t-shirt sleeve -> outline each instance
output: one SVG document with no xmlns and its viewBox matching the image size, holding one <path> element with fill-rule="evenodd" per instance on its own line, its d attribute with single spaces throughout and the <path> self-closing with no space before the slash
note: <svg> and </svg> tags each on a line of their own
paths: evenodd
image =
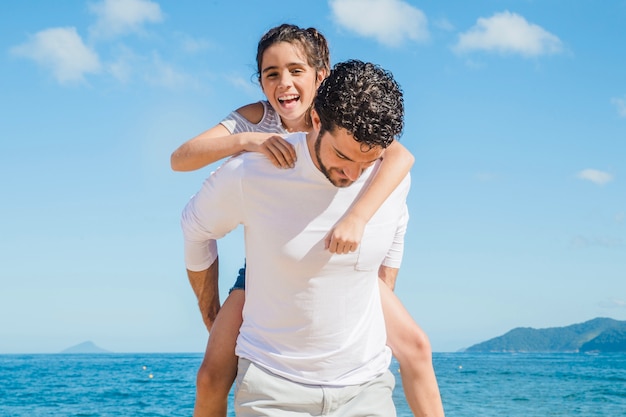
<svg viewBox="0 0 626 417">
<path fill-rule="evenodd" d="M 238 112 L 237 111 L 233 111 L 220 122 L 231 134 L 246 132 L 273 132 L 277 129 L 272 117 L 270 116 L 275 113 L 268 113 L 268 109 L 265 102 L 261 101 L 263 108 L 263 116 L 259 123 L 252 123 Z"/>
<path fill-rule="evenodd" d="M 183 210 L 181 218 L 181 226 L 183 230 L 185 262 L 187 269 L 194 271 L 204 271 L 217 259 L 217 246 L 215 240 L 219 239 L 237 227 L 243 220 L 243 208 L 241 188 L 241 173 L 243 169 L 241 158 L 235 158 L 227 161 L 207 178 L 204 182 L 201 189 L 191 198 Z"/>
<path fill-rule="evenodd" d="M 251 127 L 249 122 L 240 114 L 236 111 L 233 111 L 220 122 L 228 131 L 232 134 L 251 131 Z"/>
<path fill-rule="evenodd" d="M 408 208 L 405 203 L 403 212 L 399 220 L 395 235 L 392 243 L 382 264 L 387 267 L 394 268 L 400 268 L 401 262 L 403 257 L 405 237 L 409 217 Z"/>
<path fill-rule="evenodd" d="M 395 192 L 401 200 L 402 207 L 400 213 L 393 241 L 382 263 L 383 266 L 394 268 L 400 268 L 401 263 L 403 256 L 405 243 L 405 239 L 409 218 L 409 210 L 406 202 L 410 188 L 411 180 L 410 174 L 408 174 Z"/>
</svg>

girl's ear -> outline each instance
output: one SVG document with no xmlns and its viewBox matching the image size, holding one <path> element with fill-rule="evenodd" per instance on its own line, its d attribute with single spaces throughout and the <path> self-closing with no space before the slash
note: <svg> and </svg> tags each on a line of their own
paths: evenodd
<svg viewBox="0 0 626 417">
<path fill-rule="evenodd" d="M 322 69 L 317 72 L 317 85 L 319 86 L 321 83 L 328 75 L 327 71 L 324 69 Z"/>
</svg>

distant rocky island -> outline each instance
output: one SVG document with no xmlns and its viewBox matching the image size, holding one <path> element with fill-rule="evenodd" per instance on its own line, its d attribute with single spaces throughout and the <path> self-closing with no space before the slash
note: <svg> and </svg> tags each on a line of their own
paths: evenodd
<svg viewBox="0 0 626 417">
<path fill-rule="evenodd" d="M 576 353 L 580 352 L 593 353 L 626 352 L 626 321 L 620 321 L 608 318 L 596 318 L 586 322 L 563 327 L 537 329 L 525 327 L 516 328 L 503 335 L 472 346 L 464 350 L 465 352 L 478 353 Z"/>
<path fill-rule="evenodd" d="M 63 350 L 59 353 L 66 354 L 83 354 L 104 353 L 112 353 L 102 348 L 101 348 L 90 341 L 86 341 Z"/>
</svg>

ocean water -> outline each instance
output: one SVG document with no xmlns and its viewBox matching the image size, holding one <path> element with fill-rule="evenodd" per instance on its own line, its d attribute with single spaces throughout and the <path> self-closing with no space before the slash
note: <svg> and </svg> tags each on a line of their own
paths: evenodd
<svg viewBox="0 0 626 417">
<path fill-rule="evenodd" d="M 0 417 L 95 416 L 192 416 L 195 391 L 195 374 L 201 360 L 201 354 L 128 354 L 58 355 L 0 355 Z M 626 416 L 626 354 L 587 355 L 583 354 L 490 354 L 434 353 L 434 363 L 447 417 L 504 416 L 508 417 L 561 416 Z M 394 397 L 399 417 L 412 416 L 405 402 L 396 362 L 391 365 L 397 381 Z"/>
</svg>

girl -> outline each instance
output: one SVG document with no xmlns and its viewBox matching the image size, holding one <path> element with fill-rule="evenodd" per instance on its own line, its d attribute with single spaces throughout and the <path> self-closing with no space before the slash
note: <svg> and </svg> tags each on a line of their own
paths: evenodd
<svg viewBox="0 0 626 417">
<path fill-rule="evenodd" d="M 257 51 L 258 79 L 267 100 L 247 105 L 233 112 L 219 124 L 185 143 L 172 154 L 171 161 L 172 168 L 177 171 L 195 170 L 221 159 L 244 151 L 261 152 L 278 168 L 290 168 L 295 162 L 295 154 L 291 146 L 280 135 L 289 132 L 311 130 L 310 110 L 317 88 L 330 70 L 329 50 L 324 36 L 313 28 L 303 29 L 293 25 L 284 24 L 268 31 L 260 40 Z M 197 376 L 197 392 L 194 416 L 227 416 L 227 398 L 236 374 L 237 362 L 234 350 L 239 329 L 244 301 L 244 268 L 219 313 L 203 311 L 205 289 L 214 298 L 217 293 L 216 288 L 204 289 L 206 277 L 188 275 L 198 298 L 205 323 L 211 333 L 203 361 Z M 380 266 L 380 289 L 389 345 L 400 365 L 406 399 L 415 416 L 443 416 L 443 410 L 432 362 L 432 356 L 428 338 L 410 316 L 393 292 L 397 270 Z M 357 249 L 367 222 L 411 168 L 414 157 L 395 140 L 387 149 L 379 171 L 369 187 L 328 234 L 326 238 L 326 247 L 331 253 L 344 254 Z M 214 275 L 208 280 L 217 282 L 217 268 L 212 267 Z"/>
</svg>

